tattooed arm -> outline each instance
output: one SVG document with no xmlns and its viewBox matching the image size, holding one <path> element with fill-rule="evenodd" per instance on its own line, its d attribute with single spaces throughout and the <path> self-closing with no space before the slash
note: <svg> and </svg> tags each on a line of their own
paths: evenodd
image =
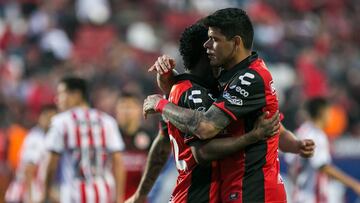
<svg viewBox="0 0 360 203">
<path fill-rule="evenodd" d="M 274 114 L 271 118 L 265 119 L 267 113 L 263 113 L 258 119 L 255 124 L 253 129 L 249 132 L 241 135 L 242 136 L 234 136 L 223 138 L 219 138 L 213 139 L 206 141 L 194 141 L 191 145 L 191 149 L 196 161 L 201 164 L 205 164 L 211 161 L 221 159 L 234 153 L 244 149 L 248 146 L 255 143 L 272 137 L 273 136 L 278 134 L 280 126 L 279 121 L 279 113 Z"/>
<path fill-rule="evenodd" d="M 145 117 L 149 114 L 161 111 L 164 116 L 177 128 L 181 131 L 190 134 L 192 134 L 201 139 L 209 139 L 213 137 L 217 134 L 228 125 L 231 121 L 228 116 L 217 107 L 213 105 L 205 112 L 201 112 L 177 106 L 171 103 L 168 103 L 159 110 L 159 102 L 162 98 L 161 95 L 150 95 L 145 99 L 143 108 L 143 112 Z"/>
<path fill-rule="evenodd" d="M 153 143 L 149 152 L 147 163 L 137 190 L 133 196 L 126 200 L 126 203 L 141 203 L 146 202 L 146 198 L 153 185 L 160 173 L 163 167 L 167 161 L 171 149 L 169 140 L 166 136 L 162 135 L 160 130 L 158 135 L 153 142 Z"/>
</svg>

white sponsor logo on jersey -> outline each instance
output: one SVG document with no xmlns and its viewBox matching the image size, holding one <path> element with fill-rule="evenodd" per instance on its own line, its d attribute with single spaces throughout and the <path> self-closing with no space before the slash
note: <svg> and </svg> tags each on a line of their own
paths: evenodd
<svg viewBox="0 0 360 203">
<path fill-rule="evenodd" d="M 249 96 L 249 92 L 239 86 L 233 85 L 228 88 L 230 89 L 235 89 L 236 92 L 238 92 L 245 97 L 248 97 Z"/>
<path fill-rule="evenodd" d="M 252 83 L 247 80 L 245 80 L 246 78 L 253 79 L 255 78 L 255 75 L 251 73 L 246 73 L 244 74 L 240 76 L 239 75 L 240 82 L 241 80 L 241 85 L 245 85 L 248 86 Z"/>
<path fill-rule="evenodd" d="M 193 90 L 192 89 L 191 94 L 188 98 L 190 100 L 194 100 L 192 101 L 196 104 L 197 103 L 202 103 L 202 99 L 200 98 L 194 98 L 194 96 L 199 95 L 201 95 L 201 91 L 199 90 Z"/>
<path fill-rule="evenodd" d="M 230 95 L 230 92 L 229 94 L 226 90 L 223 94 L 223 97 L 228 100 L 231 104 L 241 106 L 243 105 L 243 100 L 238 98 L 235 96 Z"/>
<path fill-rule="evenodd" d="M 274 84 L 272 80 L 271 80 L 269 84 L 270 88 L 271 88 L 271 92 L 273 95 L 276 94 L 276 89 Z"/>
</svg>

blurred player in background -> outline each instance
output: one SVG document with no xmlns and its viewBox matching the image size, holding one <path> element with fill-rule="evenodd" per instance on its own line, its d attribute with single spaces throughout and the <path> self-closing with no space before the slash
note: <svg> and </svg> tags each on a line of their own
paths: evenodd
<svg viewBox="0 0 360 203">
<path fill-rule="evenodd" d="M 117 101 L 116 106 L 116 110 L 115 115 L 119 128 L 121 134 L 125 144 L 126 148 L 123 154 L 123 162 L 126 172 L 125 197 L 126 198 L 130 197 L 136 190 L 141 178 L 144 169 L 147 155 L 152 140 L 147 131 L 142 126 L 142 105 L 137 95 L 131 93 L 123 92 Z"/>
<path fill-rule="evenodd" d="M 344 173 L 331 164 L 330 148 L 328 139 L 323 129 L 324 128 L 328 118 L 328 111 L 329 103 L 325 98 L 319 97 L 308 100 L 305 106 L 309 119 L 301 125 L 296 134 L 301 139 L 313 139 L 317 147 L 313 157 L 309 159 L 303 159 L 300 157 L 292 157 L 289 155 L 286 157 L 290 164 L 289 172 L 294 185 L 293 194 L 292 193 L 293 202 L 298 203 L 324 203 L 328 202 L 328 177 L 334 178 L 353 190 L 360 196 L 360 183 Z"/>
<path fill-rule="evenodd" d="M 48 133 L 47 140 L 47 147 L 50 152 L 50 159 L 46 177 L 45 188 L 45 199 L 49 200 L 50 188 L 54 178 L 55 172 L 59 162 L 60 157 L 62 154 L 61 170 L 64 176 L 60 188 L 60 202 L 65 203 L 106 202 L 122 202 L 124 197 L 124 186 L 125 178 L 121 154 L 124 149 L 124 145 L 115 119 L 105 113 L 89 107 L 88 100 L 88 87 L 85 80 L 77 77 L 65 77 L 59 83 L 57 89 L 57 103 L 58 107 L 61 112 L 52 119 L 51 126 Z M 113 176 L 111 173 L 111 165 L 113 170 Z"/>
<path fill-rule="evenodd" d="M 50 121 L 52 117 L 56 114 L 56 105 L 46 105 L 41 108 L 38 120 L 38 124 L 32 128 L 26 137 L 22 146 L 21 151 L 20 163 L 18 169 L 17 169 L 15 178 L 12 182 L 7 190 L 4 201 L 14 203 L 18 202 L 31 203 L 40 202 L 43 196 L 44 186 L 43 184 L 44 180 L 45 171 L 47 163 L 47 151 L 45 145 L 45 137 L 50 125 Z"/>
</svg>

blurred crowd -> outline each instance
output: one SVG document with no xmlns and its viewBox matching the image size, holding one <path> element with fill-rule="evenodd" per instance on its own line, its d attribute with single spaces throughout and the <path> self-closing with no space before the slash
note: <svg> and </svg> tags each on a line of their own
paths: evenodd
<svg viewBox="0 0 360 203">
<path fill-rule="evenodd" d="M 119 96 L 130 93 L 136 96 L 141 102 L 148 94 L 160 92 L 155 83 L 154 74 L 146 72 L 160 54 L 170 55 L 178 61 L 177 66 L 180 71 L 182 65 L 177 48 L 180 34 L 184 28 L 217 9 L 225 7 L 242 7 L 248 12 L 255 26 L 255 41 L 254 48 L 267 63 L 273 75 L 279 94 L 281 109 L 285 116 L 284 125 L 293 130 L 298 127 L 303 118 L 300 108 L 308 98 L 321 95 L 329 97 L 332 102 L 332 112 L 327 134 L 333 138 L 341 136 L 360 137 L 360 34 L 360 4 L 355 0 L 230 0 L 224 1 L 204 0 L 76 0 L 0 0 L 0 174 L 6 163 L 12 168 L 16 168 L 16 152 L 29 128 L 35 125 L 41 106 L 54 102 L 55 85 L 61 76 L 72 73 L 87 78 L 91 84 L 91 104 L 97 108 L 116 116 L 116 106 Z M 139 118 L 142 123 L 140 127 L 148 132 L 150 139 L 140 139 L 140 144 L 147 144 L 142 148 L 146 150 L 157 129 L 155 118 L 145 122 Z M 8 142 L 16 143 L 9 147 Z"/>
</svg>

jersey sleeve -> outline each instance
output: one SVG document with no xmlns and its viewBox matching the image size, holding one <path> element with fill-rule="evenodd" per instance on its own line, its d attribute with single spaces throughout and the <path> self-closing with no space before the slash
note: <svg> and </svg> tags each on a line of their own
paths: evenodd
<svg viewBox="0 0 360 203">
<path fill-rule="evenodd" d="M 106 146 L 107 150 L 111 153 L 118 151 L 123 151 L 125 148 L 124 142 L 115 120 L 112 118 L 110 118 L 108 123 L 107 121 L 105 125 L 108 125 L 105 127 L 107 136 L 106 142 Z"/>
<path fill-rule="evenodd" d="M 22 147 L 21 156 L 21 158 L 24 163 L 28 163 L 37 164 L 39 163 L 42 157 L 41 148 L 41 146 L 38 146 L 44 144 L 39 141 L 41 140 L 35 139 L 37 138 L 33 136 L 32 137 L 30 133 L 25 139 L 24 143 Z"/>
<path fill-rule="evenodd" d="M 259 110 L 266 105 L 265 90 L 265 86 L 263 78 L 254 70 L 249 70 L 241 75 L 237 75 L 232 81 L 225 89 L 219 97 L 214 104 L 216 106 L 228 115 L 231 119 L 236 120 L 241 118 L 251 112 Z"/>
<path fill-rule="evenodd" d="M 52 119 L 49 130 L 46 137 L 46 148 L 50 151 L 58 153 L 62 153 L 64 150 L 64 128 L 65 126 L 60 117 L 56 117 Z"/>
<path fill-rule="evenodd" d="M 316 149 L 315 149 L 313 157 L 310 158 L 310 162 L 313 167 L 316 168 L 320 168 L 323 166 L 331 163 L 331 157 L 330 153 L 329 144 L 326 138 L 326 136 L 324 133 L 321 137 L 316 135 L 311 137 L 314 141 L 316 145 Z"/>
<path fill-rule="evenodd" d="M 195 110 L 204 112 L 208 110 L 208 109 L 213 103 L 215 101 L 211 93 L 205 89 L 198 86 L 193 86 L 193 87 L 186 91 L 182 96 L 180 106 L 181 106 Z M 184 142 L 187 144 L 194 141 L 199 140 L 196 136 L 189 134 L 185 134 L 184 137 Z"/>
</svg>

